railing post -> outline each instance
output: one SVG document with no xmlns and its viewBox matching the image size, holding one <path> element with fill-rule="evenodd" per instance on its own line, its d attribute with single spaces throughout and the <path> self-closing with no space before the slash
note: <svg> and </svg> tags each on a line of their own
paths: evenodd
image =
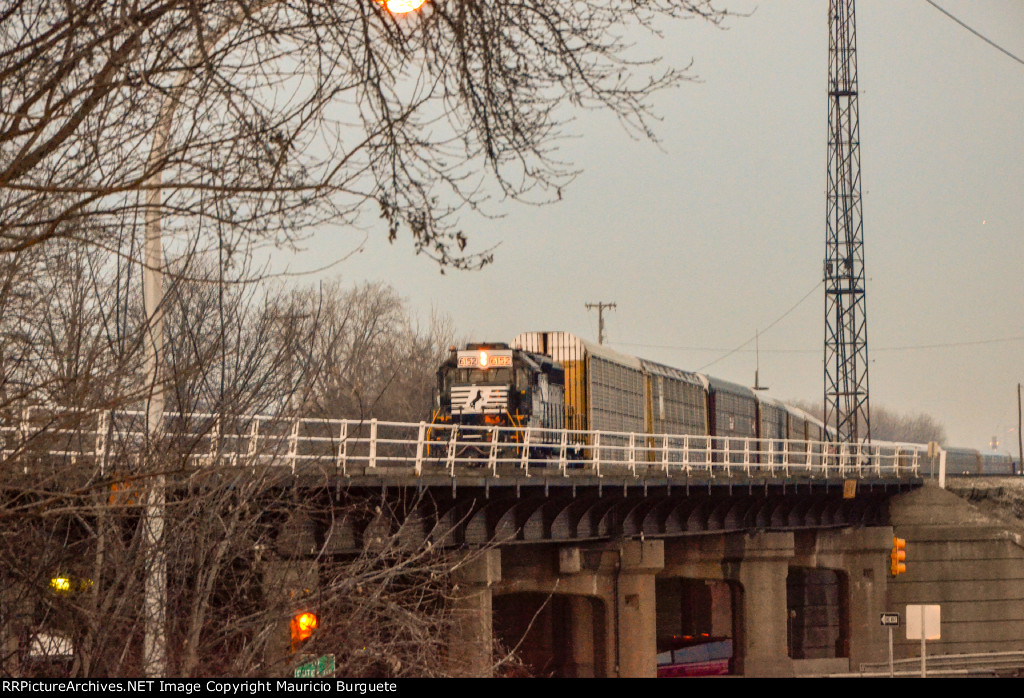
<svg viewBox="0 0 1024 698">
<path fill-rule="evenodd" d="M 376 468 L 377 452 L 378 426 L 378 419 L 372 418 L 370 424 L 370 434 L 369 453 L 368 468 Z"/>
<path fill-rule="evenodd" d="M 690 435 L 684 435 L 683 442 L 682 467 L 685 473 L 689 474 L 691 470 L 690 449 Z"/>
<path fill-rule="evenodd" d="M 447 460 L 447 467 L 451 476 L 454 477 L 455 473 L 455 462 L 457 446 L 457 441 L 458 425 L 453 423 L 450 437 L 448 445 Z"/>
<path fill-rule="evenodd" d="M 18 451 L 20 451 L 20 456 L 23 460 L 23 473 L 27 475 L 28 469 L 28 461 L 25 457 L 27 444 L 29 440 L 29 436 L 31 429 L 30 425 L 31 413 L 33 408 L 30 406 L 22 409 L 22 416 L 20 426 L 20 431 L 21 441 L 18 447 Z"/>
<path fill-rule="evenodd" d="M 347 476 L 347 462 L 348 420 L 342 418 L 339 433 L 339 443 L 336 458 L 336 470 L 340 469 L 342 474 Z"/>
<path fill-rule="evenodd" d="M 254 417 L 252 423 L 249 436 L 249 441 L 247 449 L 247 456 L 250 460 L 254 459 L 258 451 L 259 429 L 259 425 L 260 421 L 258 417 Z"/>
<path fill-rule="evenodd" d="M 488 457 L 488 465 L 496 477 L 497 475 L 497 452 L 500 432 L 492 426 L 488 431 L 491 437 L 491 444 Z"/>
<path fill-rule="evenodd" d="M 600 432 L 594 432 L 592 460 L 592 467 L 597 477 L 601 477 L 600 468 Z"/>
<path fill-rule="evenodd" d="M 559 467 L 562 473 L 563 477 L 566 475 L 567 467 L 567 448 L 568 442 L 567 435 L 567 431 L 563 429 L 561 433 L 559 457 Z"/>
<path fill-rule="evenodd" d="M 637 477 L 636 464 L 635 439 L 636 435 L 631 432 L 630 434 L 628 455 L 627 460 L 628 466 L 634 477 Z"/>
<path fill-rule="evenodd" d="M 94 455 L 101 475 L 105 475 L 106 449 L 109 415 L 108 411 L 99 411 L 97 421 L 97 429 L 96 440 L 94 450 Z"/>
<path fill-rule="evenodd" d="M 425 446 L 426 423 L 424 421 L 420 421 L 418 431 L 416 456 L 414 470 L 416 475 L 419 476 L 422 472 L 423 455 Z"/>
<path fill-rule="evenodd" d="M 670 461 L 669 448 L 670 450 L 669 441 L 669 434 L 664 434 L 662 441 L 662 468 L 666 475 L 667 476 L 669 472 Z"/>
<path fill-rule="evenodd" d="M 211 430 L 210 437 L 210 446 L 207 458 L 208 464 L 212 466 L 219 449 L 219 445 L 221 429 L 221 416 L 218 415 Z"/>
<path fill-rule="evenodd" d="M 292 473 L 295 473 L 297 453 L 298 436 L 300 427 L 300 420 L 297 418 L 293 425 L 289 439 L 289 446 L 288 459 Z"/>
<path fill-rule="evenodd" d="M 521 467 L 524 471 L 526 477 L 529 477 L 529 453 L 531 441 L 532 428 L 528 426 L 524 432 L 521 456 Z"/>
</svg>

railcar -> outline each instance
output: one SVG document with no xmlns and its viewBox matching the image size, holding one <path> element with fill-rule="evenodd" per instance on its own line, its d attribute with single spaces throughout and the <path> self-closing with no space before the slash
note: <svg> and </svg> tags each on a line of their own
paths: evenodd
<svg viewBox="0 0 1024 698">
<path fill-rule="evenodd" d="M 712 440 L 712 459 L 718 462 L 743 462 L 744 454 L 735 448 L 736 439 L 755 439 L 758 434 L 758 412 L 757 401 L 753 390 L 744 386 L 715 378 L 709 377 L 708 402 L 710 436 Z"/>
<path fill-rule="evenodd" d="M 787 445 L 786 440 L 793 438 L 793 426 L 790 421 L 790 415 L 785 405 L 777 400 L 757 393 L 758 423 L 758 447 L 761 463 L 779 464 L 783 462 Z"/>
<path fill-rule="evenodd" d="M 966 448 L 950 447 L 945 449 L 946 453 L 946 475 L 973 475 L 982 473 L 980 451 Z M 927 475 L 938 475 L 938 459 L 926 459 L 927 464 Z"/>
<path fill-rule="evenodd" d="M 983 451 L 980 455 L 981 469 L 981 474 L 988 475 L 1001 475 L 1010 476 L 1015 475 L 1014 461 L 1010 455 L 993 452 L 984 453 Z"/>
<path fill-rule="evenodd" d="M 564 374 L 565 425 L 569 430 L 637 433 L 648 433 L 647 389 L 642 361 L 635 357 L 619 353 L 602 346 L 589 343 L 568 332 L 531 332 L 518 335 L 513 339 L 513 346 L 524 351 L 548 357 L 562 367 Z"/>
</svg>

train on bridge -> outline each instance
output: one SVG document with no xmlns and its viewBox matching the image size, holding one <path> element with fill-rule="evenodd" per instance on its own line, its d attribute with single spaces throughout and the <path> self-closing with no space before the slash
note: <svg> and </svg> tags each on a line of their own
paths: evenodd
<svg viewBox="0 0 1024 698">
<path fill-rule="evenodd" d="M 473 343 L 461 349 L 453 347 L 437 373 L 437 395 L 433 423 L 522 428 L 556 431 L 683 435 L 708 440 L 712 452 L 716 441 L 755 440 L 760 453 L 782 453 L 771 444 L 835 441 L 833 432 L 820 420 L 799 408 L 775 400 L 745 386 L 618 352 L 584 340 L 568 332 L 526 332 L 507 343 Z M 1009 456 L 986 454 L 970 449 L 947 449 L 947 473 L 1012 475 L 1015 467 Z"/>
</svg>

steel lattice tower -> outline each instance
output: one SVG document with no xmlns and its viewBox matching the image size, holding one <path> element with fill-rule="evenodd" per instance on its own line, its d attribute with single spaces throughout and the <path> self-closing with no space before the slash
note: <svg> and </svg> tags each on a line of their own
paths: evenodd
<svg viewBox="0 0 1024 698">
<path fill-rule="evenodd" d="M 855 0 L 829 0 L 829 132 L 828 141 L 826 248 L 824 267 L 825 300 L 824 393 L 824 416 L 826 425 L 835 429 L 839 441 L 870 442 L 870 424 L 864 254 L 862 214 L 855 18 Z"/>
</svg>

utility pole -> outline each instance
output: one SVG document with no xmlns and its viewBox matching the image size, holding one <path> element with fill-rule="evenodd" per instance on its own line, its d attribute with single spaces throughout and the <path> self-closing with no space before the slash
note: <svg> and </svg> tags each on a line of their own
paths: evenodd
<svg viewBox="0 0 1024 698">
<path fill-rule="evenodd" d="M 604 341 L 604 324 L 603 313 L 605 309 L 615 309 L 616 305 L 614 302 L 610 303 L 598 302 L 600 303 L 586 303 L 585 305 L 588 310 L 597 308 L 599 315 L 599 326 L 598 339 L 599 345 L 603 345 Z"/>
<path fill-rule="evenodd" d="M 1024 437 L 1021 433 L 1022 420 L 1021 413 L 1021 383 L 1018 383 L 1018 426 L 1017 430 L 1018 436 L 1019 453 L 1018 468 L 1018 474 L 1024 473 Z"/>
<path fill-rule="evenodd" d="M 828 87 L 829 115 L 827 179 L 826 252 L 824 263 L 825 302 L 824 384 L 824 422 L 834 429 L 839 442 L 870 443 L 870 423 L 864 253 L 863 241 L 856 41 L 854 0 L 829 0 L 829 62 Z"/>
</svg>

